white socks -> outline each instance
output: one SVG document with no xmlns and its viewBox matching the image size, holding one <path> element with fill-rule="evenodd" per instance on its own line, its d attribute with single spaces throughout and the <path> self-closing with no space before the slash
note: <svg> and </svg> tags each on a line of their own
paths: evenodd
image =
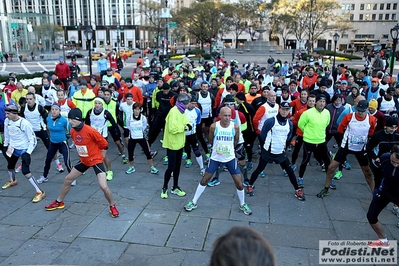
<svg viewBox="0 0 399 266">
<path fill-rule="evenodd" d="M 207 186 L 203 186 L 200 184 L 199 183 L 195 193 L 193 200 L 193 203 L 196 204 L 199 198 L 202 194 L 204 191 L 206 187 Z"/>
</svg>

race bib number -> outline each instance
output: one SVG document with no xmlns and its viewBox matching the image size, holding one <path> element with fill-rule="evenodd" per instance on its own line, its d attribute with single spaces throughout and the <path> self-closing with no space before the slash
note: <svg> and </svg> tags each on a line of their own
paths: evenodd
<svg viewBox="0 0 399 266">
<path fill-rule="evenodd" d="M 219 143 L 216 146 L 216 153 L 220 155 L 231 155 L 232 153 L 231 145 L 227 144 Z"/>
<path fill-rule="evenodd" d="M 352 136 L 352 144 L 355 145 L 364 145 L 366 141 L 366 137 L 364 136 Z"/>
<path fill-rule="evenodd" d="M 79 156 L 82 157 L 87 157 L 89 156 L 88 151 L 86 146 L 80 146 L 75 144 L 76 149 Z"/>
<path fill-rule="evenodd" d="M 10 145 L 9 145 L 7 150 L 6 153 L 7 156 L 10 157 L 12 156 L 14 151 L 14 147 L 13 147 Z"/>
</svg>

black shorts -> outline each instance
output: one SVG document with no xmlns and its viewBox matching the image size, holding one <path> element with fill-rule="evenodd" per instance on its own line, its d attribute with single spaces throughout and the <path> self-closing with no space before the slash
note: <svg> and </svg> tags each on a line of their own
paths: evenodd
<svg viewBox="0 0 399 266">
<path fill-rule="evenodd" d="M 202 118 L 201 120 L 201 124 L 205 124 L 206 127 L 209 127 L 213 122 L 213 118 L 211 117 L 207 117 L 209 118 Z"/>
<path fill-rule="evenodd" d="M 348 154 L 354 154 L 360 166 L 368 166 L 369 164 L 368 156 L 367 155 L 366 151 L 363 150 L 358 152 L 349 150 L 350 149 L 339 147 L 332 159 L 340 163 L 344 163 Z"/>
<path fill-rule="evenodd" d="M 103 163 L 100 163 L 93 166 L 92 166 L 94 170 L 96 175 L 98 175 L 100 173 L 106 173 L 106 171 Z M 90 167 L 91 166 L 88 166 L 79 161 L 74 167 L 77 170 L 82 173 L 86 172 Z"/>
<path fill-rule="evenodd" d="M 119 140 L 120 142 L 120 137 L 121 139 L 119 128 L 117 127 L 110 126 L 109 128 L 108 126 L 108 130 L 114 141 L 115 142 Z"/>
<path fill-rule="evenodd" d="M 125 138 L 129 138 L 130 132 L 131 131 L 127 128 L 123 128 L 124 139 Z"/>
<path fill-rule="evenodd" d="M 235 155 L 238 161 L 239 161 L 245 160 L 246 155 L 244 143 L 240 143 L 242 144 L 237 144 L 237 146 L 235 148 Z"/>
</svg>

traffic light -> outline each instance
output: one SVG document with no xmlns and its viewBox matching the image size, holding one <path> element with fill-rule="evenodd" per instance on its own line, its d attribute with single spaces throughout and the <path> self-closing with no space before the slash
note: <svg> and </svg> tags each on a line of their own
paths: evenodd
<svg viewBox="0 0 399 266">
<path fill-rule="evenodd" d="M 18 29 L 17 28 L 16 33 L 17 37 L 21 36 L 20 35 L 20 30 Z"/>
<path fill-rule="evenodd" d="M 74 28 L 77 29 L 78 29 L 78 25 L 74 25 Z"/>
<path fill-rule="evenodd" d="M 15 30 L 13 28 L 12 35 L 13 39 L 15 36 Z"/>
</svg>

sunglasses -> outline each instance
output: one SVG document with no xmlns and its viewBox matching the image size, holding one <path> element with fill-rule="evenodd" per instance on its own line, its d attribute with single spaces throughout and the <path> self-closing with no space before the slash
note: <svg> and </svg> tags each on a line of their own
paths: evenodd
<svg viewBox="0 0 399 266">
<path fill-rule="evenodd" d="M 233 102 L 228 102 L 224 104 L 227 106 L 233 106 L 236 104 Z"/>
</svg>

